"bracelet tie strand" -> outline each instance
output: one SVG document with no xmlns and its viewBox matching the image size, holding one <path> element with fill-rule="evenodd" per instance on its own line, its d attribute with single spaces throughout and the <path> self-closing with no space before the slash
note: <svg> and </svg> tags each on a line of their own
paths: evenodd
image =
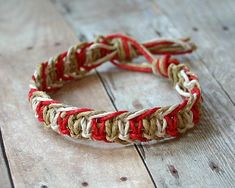
<svg viewBox="0 0 235 188">
<path fill-rule="evenodd" d="M 65 52 L 51 58 L 47 61 L 40 64 L 32 77 L 28 98 L 35 113 L 36 118 L 46 127 L 51 128 L 58 133 L 67 136 L 79 139 L 102 140 L 109 143 L 115 142 L 122 144 L 137 142 L 145 142 L 153 140 L 160 140 L 178 137 L 181 134 L 194 127 L 199 122 L 200 109 L 202 101 L 201 93 L 201 89 L 196 75 L 190 71 L 186 65 L 180 63 L 176 58 L 172 58 L 172 55 L 178 55 L 190 53 L 197 48 L 188 38 L 176 40 L 155 40 L 141 44 L 132 38 L 121 34 L 113 34 L 105 36 L 98 36 L 94 42 L 82 42 L 70 48 Z M 131 112 L 127 111 L 106 112 L 87 108 L 80 108 L 66 105 L 52 99 L 48 94 L 59 89 L 66 82 L 84 77 L 87 73 L 106 62 L 110 62 L 117 67 L 133 71 L 146 72 L 160 75 L 166 77 L 171 80 L 175 88 L 182 98 L 184 102 L 164 107 L 156 107 Z M 133 63 L 132 60 L 142 55 L 149 63 Z M 159 59 L 153 55 L 160 55 Z"/>
</svg>

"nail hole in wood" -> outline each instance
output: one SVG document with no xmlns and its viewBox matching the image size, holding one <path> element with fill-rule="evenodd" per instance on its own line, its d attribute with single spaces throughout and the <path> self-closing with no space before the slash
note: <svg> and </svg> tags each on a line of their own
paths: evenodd
<svg viewBox="0 0 235 188">
<path fill-rule="evenodd" d="M 157 30 L 155 30 L 155 32 L 160 38 L 162 36 L 161 32 Z"/>
<path fill-rule="evenodd" d="M 82 186 L 86 187 L 87 185 L 88 187 L 88 183 L 86 182 L 82 182 Z"/>
<path fill-rule="evenodd" d="M 143 106 L 140 102 L 139 100 L 135 99 L 132 103 L 132 104 L 135 109 L 139 109 L 143 108 Z"/>
<path fill-rule="evenodd" d="M 48 186 L 46 185 L 41 185 L 41 188 L 48 188 Z"/>
<path fill-rule="evenodd" d="M 81 42 L 87 41 L 87 39 L 85 35 L 83 34 L 79 34 L 79 36 L 78 37 Z"/>
<path fill-rule="evenodd" d="M 54 45 L 56 46 L 60 46 L 62 44 L 59 42 L 55 42 Z"/>
<path fill-rule="evenodd" d="M 29 46 L 25 49 L 30 50 L 34 49 L 33 48 L 33 46 Z"/>
<path fill-rule="evenodd" d="M 124 176 L 119 179 L 122 181 L 127 181 L 127 177 Z"/>
<path fill-rule="evenodd" d="M 197 27 L 193 27 L 192 30 L 196 32 L 198 31 L 198 28 Z"/>
<path fill-rule="evenodd" d="M 218 165 L 211 161 L 209 164 L 209 167 L 213 170 L 211 171 L 219 172 L 220 169 L 219 169 Z"/>
<path fill-rule="evenodd" d="M 63 7 L 64 7 L 65 12 L 69 14 L 70 12 L 71 14 L 71 10 L 70 7 L 66 4 L 68 3 L 64 3 Z"/>
<path fill-rule="evenodd" d="M 230 29 L 226 26 L 224 26 L 222 27 L 224 31 L 226 31 Z"/>
<path fill-rule="evenodd" d="M 172 165 L 168 165 L 168 167 L 170 171 L 170 172 L 172 175 L 173 176 L 176 178 L 179 178 L 179 175 L 177 169 Z"/>
</svg>

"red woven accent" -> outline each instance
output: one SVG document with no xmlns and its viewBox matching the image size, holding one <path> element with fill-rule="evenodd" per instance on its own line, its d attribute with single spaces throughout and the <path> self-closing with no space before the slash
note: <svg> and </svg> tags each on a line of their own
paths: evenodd
<svg viewBox="0 0 235 188">
<path fill-rule="evenodd" d="M 174 116 L 170 116 L 168 115 L 164 117 L 166 119 L 168 127 L 167 125 L 166 129 L 166 133 L 171 136 L 175 137 L 179 136 L 179 131 L 178 133 L 177 126 L 178 120 L 176 115 Z"/>
<path fill-rule="evenodd" d="M 70 115 L 78 114 L 82 112 L 90 111 L 93 109 L 85 108 L 79 108 L 81 109 L 70 110 L 72 111 L 67 111 L 65 116 L 63 119 L 61 116 L 62 111 L 59 115 L 58 119 L 57 119 L 58 121 L 57 122 L 59 126 L 59 130 L 62 134 L 66 134 L 68 135 L 70 133 L 68 127 L 67 127 L 69 116 L 70 118 Z"/>
<path fill-rule="evenodd" d="M 202 100 L 201 95 L 201 91 L 197 88 L 193 88 L 192 90 L 192 94 L 196 93 L 197 94 L 197 98 L 191 110 L 193 113 L 193 122 L 196 124 L 198 124 L 200 116 L 200 111 L 198 107 L 198 103 L 201 98 Z"/>
<path fill-rule="evenodd" d="M 129 121 L 130 125 L 130 138 L 134 140 L 135 140 L 144 141 L 142 142 L 149 140 L 143 137 L 143 119 L 149 116 L 155 112 L 159 109 L 159 107 L 155 107 L 155 108 L 150 109 L 145 112 L 142 114 L 134 118 Z"/>
<path fill-rule="evenodd" d="M 127 61 L 130 60 L 130 52 L 129 47 L 127 41 L 128 40 L 123 40 L 123 44 L 126 57 L 125 57 Z"/>
<path fill-rule="evenodd" d="M 114 35 L 109 35 L 105 37 L 108 39 L 121 38 L 122 40 L 126 42 L 130 42 L 135 48 L 136 46 L 136 48 L 140 54 L 141 54 L 145 57 L 147 61 L 152 62 L 154 60 L 145 50 L 137 41 L 127 36 L 126 36 L 119 34 L 112 34 Z"/>
<path fill-rule="evenodd" d="M 38 120 L 41 122 L 44 122 L 43 116 L 43 112 L 44 108 L 45 107 L 49 105 L 54 103 L 58 103 L 59 102 L 53 100 L 51 101 L 43 101 L 39 102 L 38 106 L 37 104 L 36 112 L 38 116 Z"/>
<path fill-rule="evenodd" d="M 177 106 L 177 108 L 175 108 L 171 113 L 167 114 L 173 116 L 175 115 L 182 109 L 186 106 L 188 101 L 186 100 L 185 99 L 182 103 Z"/>
<path fill-rule="evenodd" d="M 194 104 L 191 110 L 193 114 L 193 121 L 196 126 L 199 122 L 200 114 L 200 113 L 199 109 L 197 105 L 198 104 Z"/>
<path fill-rule="evenodd" d="M 47 77 L 46 73 L 46 69 L 48 65 L 48 62 L 44 62 L 46 63 L 42 63 L 42 68 L 41 72 L 42 70 L 41 76 L 42 74 L 42 83 L 41 84 L 42 88 L 40 89 L 45 90 L 46 90 L 47 87 L 46 82 L 46 77 Z"/>
<path fill-rule="evenodd" d="M 100 128 L 99 126 L 98 128 L 98 124 L 96 119 L 92 119 L 92 132 L 91 130 L 92 135 L 91 137 L 96 140 L 101 140 L 108 141 L 106 140 L 105 129 L 105 122 L 102 122 L 99 124 Z"/>
<path fill-rule="evenodd" d="M 63 63 L 62 59 L 64 58 L 64 53 L 62 56 L 61 54 L 58 58 L 58 60 L 56 64 L 55 64 L 57 75 L 56 73 L 57 77 L 57 80 L 59 80 L 63 78 L 63 74 L 64 70 Z"/>
<path fill-rule="evenodd" d="M 32 96 L 35 91 L 38 91 L 38 89 L 30 89 L 29 93 L 28 94 L 28 98 L 29 102 Z"/>
<path fill-rule="evenodd" d="M 161 52 L 157 49 L 155 50 L 150 50 L 151 53 L 157 55 L 180 55 L 188 53 L 191 53 L 193 50 L 192 49 L 178 52 Z M 145 43 L 142 45 L 145 46 L 146 48 L 157 47 L 155 46 L 165 45 L 169 45 L 174 44 L 173 42 L 169 41 L 155 41 L 151 42 Z"/>
<path fill-rule="evenodd" d="M 143 121 L 138 121 L 137 123 L 137 127 L 135 121 L 133 120 L 131 120 L 129 121 L 130 125 L 130 131 L 129 135 L 131 139 L 135 140 L 144 141 L 142 142 L 147 141 L 147 139 L 142 137 L 143 131 Z"/>
</svg>

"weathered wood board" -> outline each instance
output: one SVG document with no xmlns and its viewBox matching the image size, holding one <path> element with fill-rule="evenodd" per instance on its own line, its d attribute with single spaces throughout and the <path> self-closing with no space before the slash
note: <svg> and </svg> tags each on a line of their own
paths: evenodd
<svg viewBox="0 0 235 188">
<path fill-rule="evenodd" d="M 47 59 L 51 56 L 66 49 L 77 40 L 74 33 L 66 23 L 61 15 L 59 15 L 53 4 L 49 1 L 34 1 L 27 0 L 23 1 L 7 1 L 1 7 L 0 16 L 1 20 L 0 25 L 0 35 L 1 39 L 0 48 L 1 53 L 0 60 L 1 64 L 0 75 L 0 83 L 1 87 L 0 100 L 1 106 L 0 113 L 1 117 L 0 122 L 1 129 L 12 178 L 15 187 L 80 187 L 84 186 L 97 187 L 115 187 L 124 186 L 128 187 L 135 186 L 135 187 L 154 186 L 139 154 L 137 152 L 134 146 L 109 149 L 102 149 L 68 141 L 51 131 L 47 131 L 42 128 L 35 118 L 33 114 L 27 99 L 28 86 L 30 78 L 35 68 L 38 63 Z M 114 109 L 97 75 L 93 73 L 86 78 L 72 84 L 56 95 L 58 97 L 65 102 L 97 108 L 112 110 Z M 70 94 L 70 98 L 63 98 L 63 91 Z"/>
<path fill-rule="evenodd" d="M 234 106 L 203 62 L 202 56 L 192 55 L 185 58 L 186 62 L 191 58 L 190 66 L 199 76 L 202 83 L 204 99 L 203 113 L 201 123 L 196 129 L 185 136 L 177 142 L 173 141 L 162 145 L 150 145 L 138 146 L 144 158 L 152 176 L 155 181 L 157 186 L 162 187 L 168 186 L 197 187 L 218 187 L 222 186 L 232 187 L 235 181 L 234 176 L 234 128 L 235 124 L 234 117 Z M 65 1 L 56 1 L 58 7 L 68 20 L 77 32 L 77 36 L 87 37 L 88 41 L 94 39 L 94 34 L 104 34 L 116 32 L 125 32 L 143 41 L 155 37 L 182 37 L 180 30 L 177 30 L 165 14 L 159 8 L 155 3 L 149 2 L 142 4 L 137 1 L 133 4 L 128 1 L 90 1 L 82 2 L 72 1 L 68 3 Z M 156 78 L 152 75 L 141 74 L 115 69 L 110 64 L 97 68 L 111 99 L 117 109 L 138 109 L 152 106 L 178 102 L 178 98 L 174 94 L 167 82 L 160 78 Z M 87 14 L 87 10 L 92 7 L 96 7 L 91 14 Z M 110 13 L 110 17 L 104 16 Z M 144 86 L 139 85 L 144 84 Z"/>
<path fill-rule="evenodd" d="M 204 63 L 213 77 L 220 86 L 228 96 L 233 104 L 235 104 L 235 79 L 234 75 L 235 69 L 235 56 L 234 52 L 235 40 L 235 18 L 235 0 L 226 0 L 222 1 L 216 0 L 212 1 L 210 0 L 206 0 L 202 2 L 195 0 L 188 1 L 186 0 L 180 1 L 180 6 L 174 6 L 179 1 L 175 0 L 171 1 L 160 0 L 156 0 L 156 6 L 162 11 L 163 11 L 166 17 L 171 20 L 171 22 L 176 29 L 183 35 L 191 35 L 198 44 L 199 45 L 198 52 L 197 52 L 201 58 L 202 63 Z M 164 33 L 164 30 L 161 30 L 160 33 Z M 175 8 L 168 8 L 173 7 Z"/>
<path fill-rule="evenodd" d="M 10 0 L 1 2 L 0 11 L 0 105 L 0 125 L 3 141 L 1 147 L 5 149 L 0 151 L 0 187 L 140 187 L 234 187 L 235 183 L 235 148 L 234 135 L 235 120 L 234 66 L 233 39 L 235 34 L 233 21 L 235 5 L 232 0 L 213 3 L 209 0 L 202 2 L 182 0 L 180 4 L 176 1 L 151 1 L 129 0 L 121 1 L 105 0 L 68 1 L 64 0 L 22 1 Z M 27 100 L 28 85 L 30 77 L 38 63 L 47 59 L 51 56 L 63 51 L 80 40 L 93 40 L 95 35 L 113 33 L 117 32 L 126 33 L 142 41 L 149 40 L 157 37 L 170 38 L 192 36 L 199 48 L 195 54 L 182 58 L 199 76 L 203 91 L 204 102 L 202 116 L 199 126 L 178 140 L 174 140 L 164 143 L 146 144 L 124 147 L 113 145 L 80 142 L 76 143 L 67 140 L 49 130 L 43 129 L 34 117 Z M 131 72 L 118 69 L 107 63 L 85 78 L 67 85 L 52 96 L 64 103 L 106 110 L 132 110 L 162 105 L 166 105 L 179 102 L 180 98 L 165 78 L 148 74 Z"/>
</svg>

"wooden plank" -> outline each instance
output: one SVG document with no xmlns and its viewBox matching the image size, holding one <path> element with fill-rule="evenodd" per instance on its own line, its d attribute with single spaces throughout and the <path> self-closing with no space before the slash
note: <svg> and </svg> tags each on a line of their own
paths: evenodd
<svg viewBox="0 0 235 188">
<path fill-rule="evenodd" d="M 0 148 L 1 146 L 0 151 L 0 183 L 1 187 L 8 188 L 12 187 L 11 184 L 11 180 L 10 180 L 11 178 L 8 172 L 8 167 L 5 154 L 4 151 L 4 147 L 1 135 L 1 131 L 0 134 Z"/>
<path fill-rule="evenodd" d="M 235 152 L 234 145 L 234 128 L 235 123 L 234 110 L 234 106 L 215 80 L 207 70 L 205 66 L 197 55 L 190 55 L 191 62 L 189 66 L 199 75 L 203 90 L 204 102 L 201 122 L 197 128 L 180 139 L 162 144 L 146 145 L 139 145 L 138 148 L 142 155 L 158 187 L 232 187 L 235 182 L 234 156 Z M 68 20 L 76 30 L 78 35 L 86 36 L 89 40 L 93 39 L 93 34 L 104 34 L 122 31 L 142 40 L 151 39 L 159 34 L 158 29 L 162 32 L 162 37 L 182 37 L 169 20 L 157 7 L 150 2 L 141 3 L 138 1 L 86 1 L 81 2 L 60 0 L 56 3 L 60 10 L 64 13 Z M 107 64 L 98 69 L 108 91 L 115 105 L 119 109 L 128 109 L 130 110 L 159 105 L 164 105 L 178 101 L 173 90 L 162 78 L 156 78 L 151 75 L 129 72 L 110 67 L 112 66 Z M 90 15 L 86 13 L 91 7 L 95 7 Z M 145 85 L 141 89 L 140 83 Z"/>
<path fill-rule="evenodd" d="M 184 0 L 179 4 L 177 0 L 169 1 L 161 0 L 157 0 L 156 3 L 157 9 L 163 11 L 165 15 L 169 18 L 180 33 L 187 36 L 192 36 L 199 46 L 197 53 L 201 57 L 203 62 L 206 66 L 214 78 L 220 85 L 220 86 L 226 93 L 230 98 L 234 105 L 235 103 L 235 79 L 234 75 L 235 71 L 235 63 L 234 65 L 235 58 L 234 49 L 235 41 L 230 39 L 235 39 L 235 33 L 234 31 L 235 27 L 234 23 L 235 11 L 235 0 L 216 1 L 212 1 L 208 0 L 201 2 L 194 0 L 190 1 Z M 164 33 L 165 31 L 157 30 L 161 33 Z M 168 8 L 173 7 L 175 8 Z"/>
<path fill-rule="evenodd" d="M 27 100 L 28 86 L 30 78 L 37 64 L 42 61 L 46 60 L 51 56 L 63 51 L 73 44 L 77 41 L 75 34 L 50 2 L 46 0 L 42 1 L 29 1 L 31 0 L 20 1 L 12 0 L 1 3 L 0 12 L 0 16 L 1 20 L 0 25 L 0 62 L 1 66 L 0 73 L 0 84 L 1 88 L 0 99 L 1 106 L 0 113 L 0 124 L 13 180 L 15 187 L 84 187 L 88 186 L 93 187 L 119 187 L 123 186 L 128 187 L 153 187 L 153 184 L 139 155 L 133 146 L 119 148 L 112 146 L 108 150 L 103 143 L 103 148 L 97 148 L 93 143 L 87 144 L 71 142 L 64 139 L 54 132 L 44 130 L 39 124 L 35 118 Z M 101 109 L 114 110 L 114 109 L 97 75 L 93 73 L 89 76 L 62 89 L 54 97 L 66 103 L 76 105 Z"/>
</svg>

